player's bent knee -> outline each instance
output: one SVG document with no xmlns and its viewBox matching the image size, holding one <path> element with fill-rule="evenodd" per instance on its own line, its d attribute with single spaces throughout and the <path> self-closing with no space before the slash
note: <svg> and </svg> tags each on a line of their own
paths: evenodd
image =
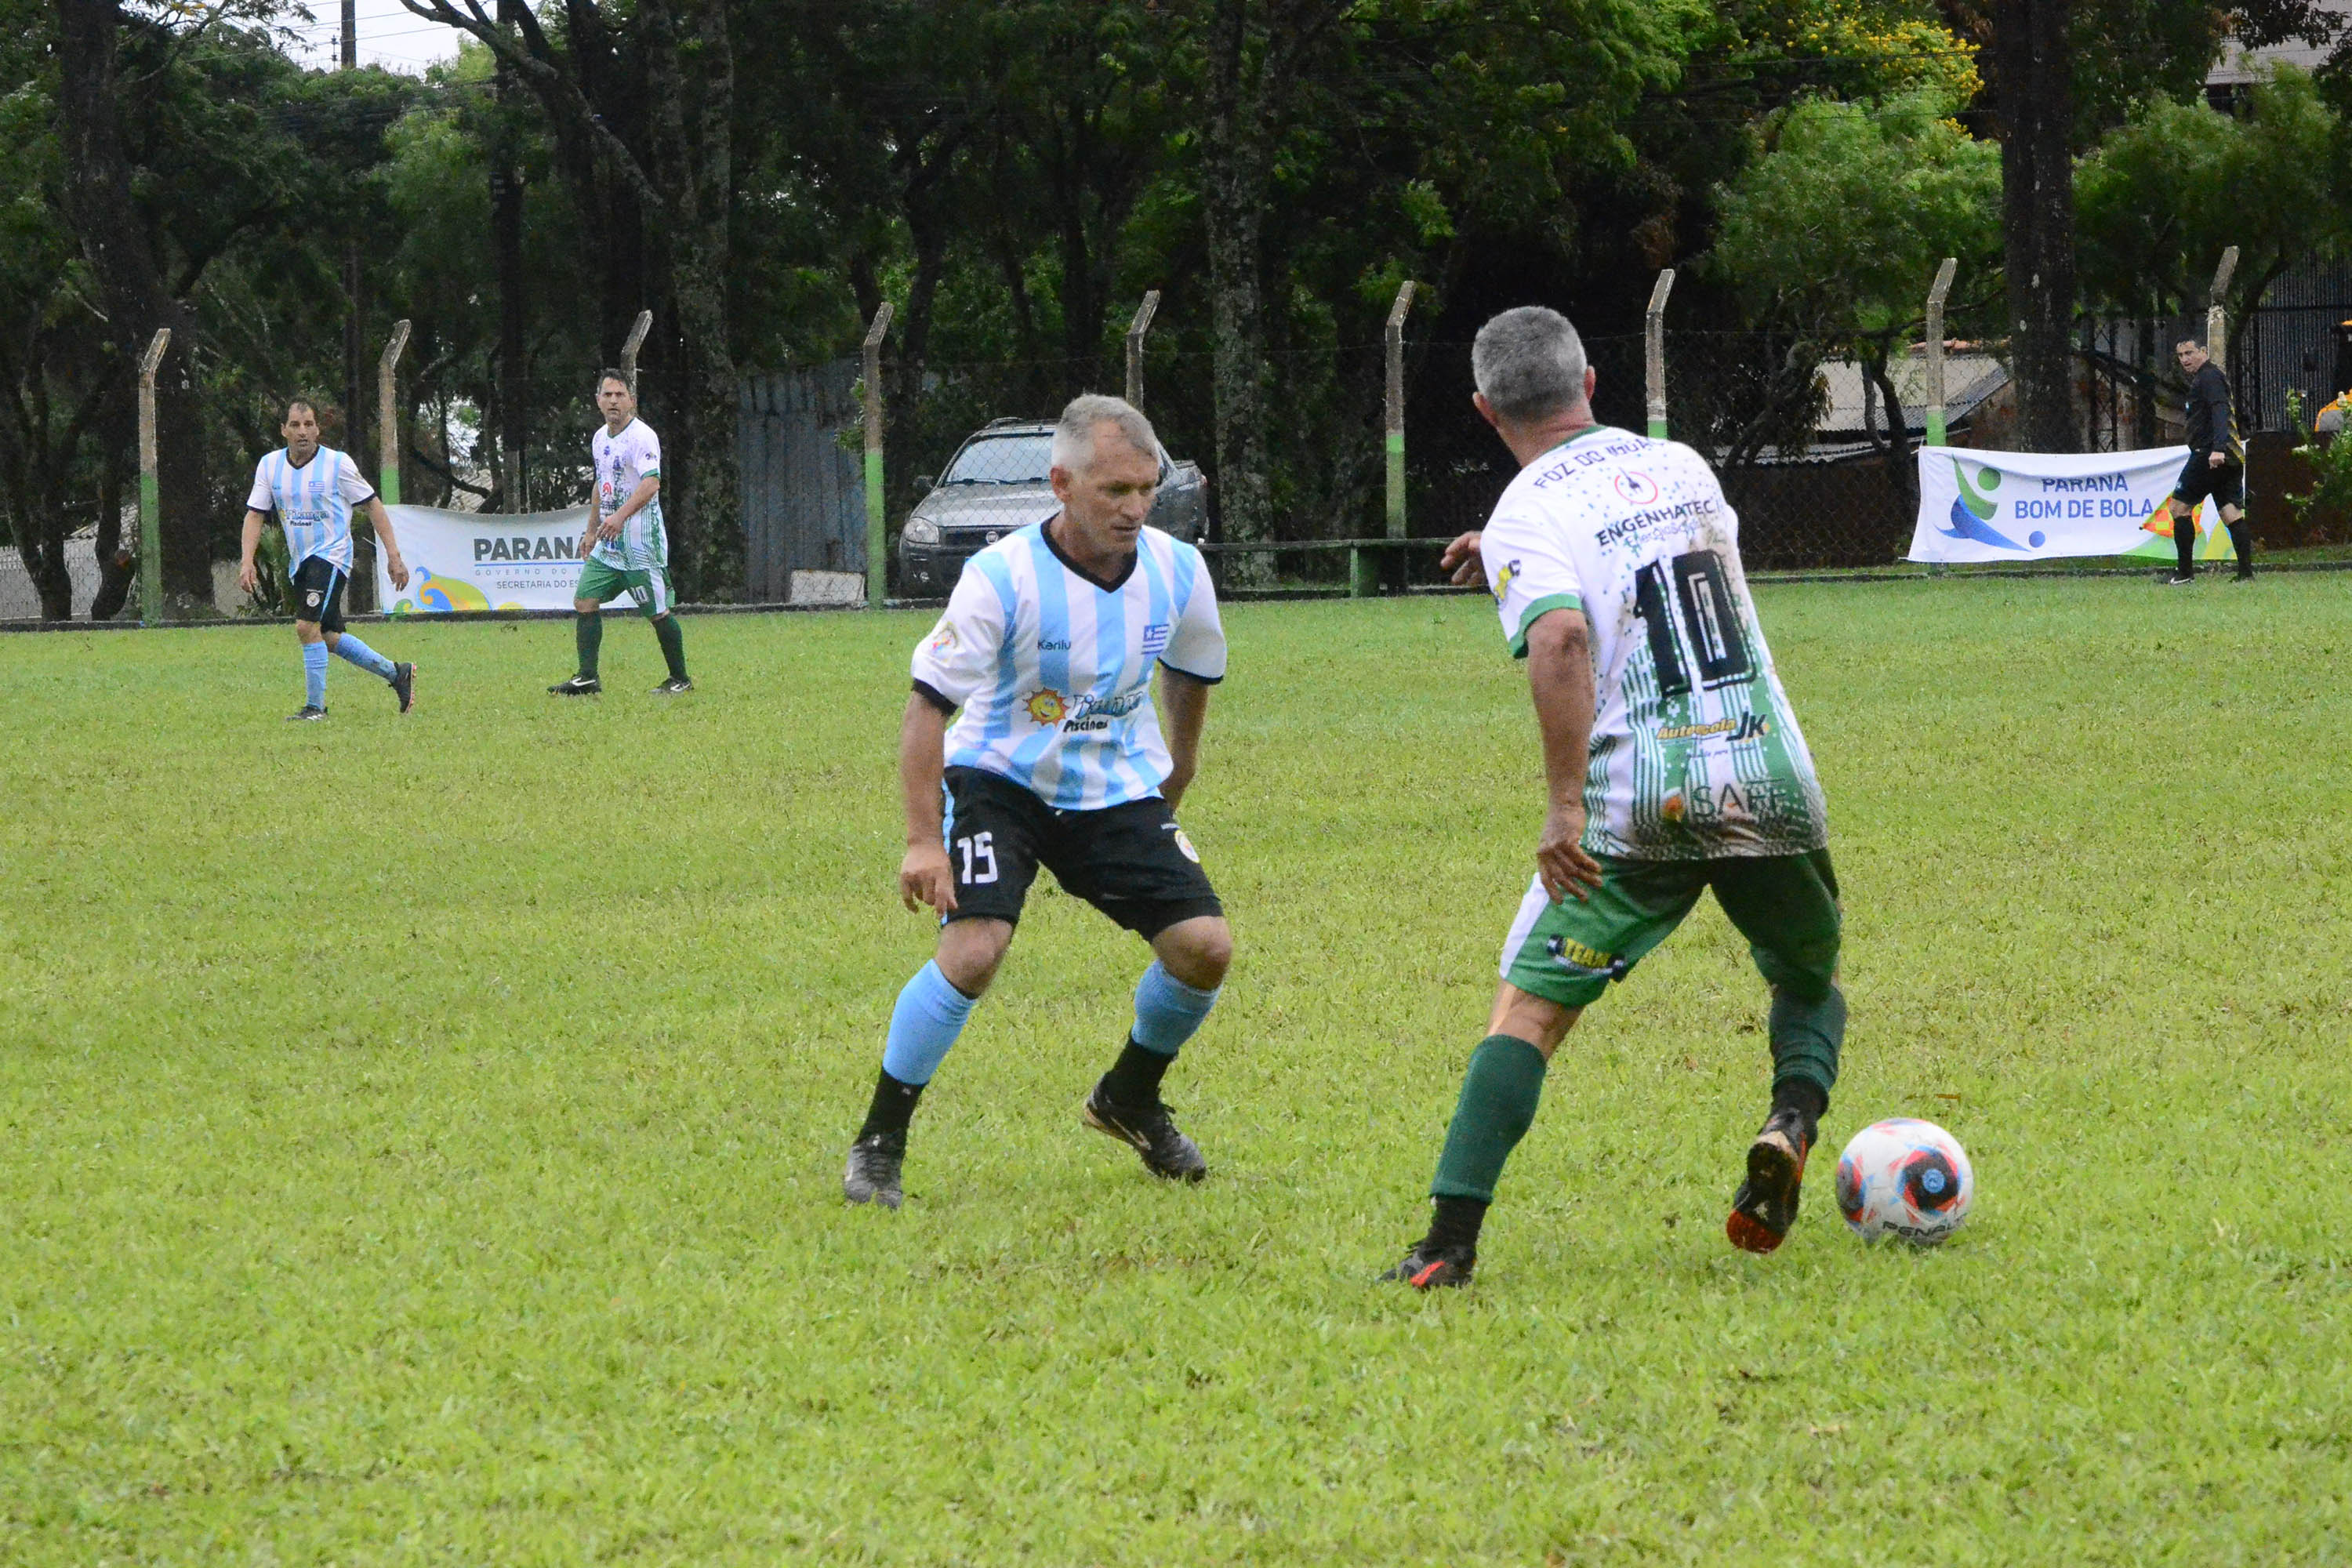
<svg viewBox="0 0 2352 1568">
<path fill-rule="evenodd" d="M 597 614 L 600 608 L 600 602 L 591 599 L 575 599 L 574 607 L 576 614 L 583 616 Z"/>
<path fill-rule="evenodd" d="M 1579 1018 L 1583 1008 L 1562 1004 L 1523 991 L 1507 981 L 1500 984 L 1486 1031 L 1489 1036 L 1501 1035 L 1528 1041 L 1549 1062 L 1557 1047 Z"/>
<path fill-rule="evenodd" d="M 1202 990 L 1214 990 L 1223 983 L 1234 953 L 1229 924 L 1222 916 L 1202 916 L 1178 922 L 1158 935 L 1151 945 L 1169 973 L 1187 985 Z"/>
<path fill-rule="evenodd" d="M 988 989 L 1010 944 L 1014 928 L 1006 921 L 977 918 L 953 921 L 942 928 L 935 961 L 947 981 L 967 996 L 977 998 Z"/>
</svg>

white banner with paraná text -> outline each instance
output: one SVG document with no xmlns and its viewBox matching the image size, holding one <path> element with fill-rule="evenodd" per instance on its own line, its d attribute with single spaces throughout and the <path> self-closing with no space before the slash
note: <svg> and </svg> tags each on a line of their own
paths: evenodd
<svg viewBox="0 0 2352 1568">
<path fill-rule="evenodd" d="M 1919 509 L 1908 560 L 1933 563 L 1977 563 L 2088 556 L 2135 556 L 2174 560 L 2173 523 L 2167 505 L 2189 451 L 2186 447 L 2078 455 L 2048 455 L 1924 447 L 1918 450 Z M 2210 499 L 2199 507 L 2197 555 L 2207 560 L 2231 554 L 2228 531 Z"/>
</svg>

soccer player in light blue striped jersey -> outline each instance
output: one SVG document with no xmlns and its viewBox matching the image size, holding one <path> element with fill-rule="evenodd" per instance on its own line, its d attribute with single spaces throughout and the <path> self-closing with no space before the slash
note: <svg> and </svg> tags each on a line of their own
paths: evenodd
<svg viewBox="0 0 2352 1568">
<path fill-rule="evenodd" d="M 916 1103 L 1001 964 L 1038 867 L 1153 947 L 1124 1047 L 1081 1109 L 1087 1125 L 1131 1145 L 1155 1176 L 1197 1183 L 1208 1169 L 1196 1145 L 1176 1128 L 1159 1092 L 1164 1072 L 1212 1008 L 1233 955 L 1221 903 L 1173 812 L 1194 774 L 1210 687 L 1224 676 L 1227 653 L 1213 586 L 1199 551 L 1146 525 L 1158 484 L 1160 447 L 1144 416 L 1118 398 L 1085 395 L 1066 407 L 1053 438 L 1050 480 L 1063 510 L 984 550 L 966 563 L 945 614 L 915 652 L 899 747 L 908 847 L 898 874 L 902 900 L 939 911 L 938 950 L 898 995 L 869 1113 L 850 1152 L 843 1190 L 851 1202 L 898 1206 L 908 1129 Z"/>
<path fill-rule="evenodd" d="M 316 410 L 307 400 L 289 401 L 281 430 L 287 447 L 260 459 L 249 496 L 243 529 L 239 585 L 250 595 L 257 587 L 257 552 L 265 521 L 277 521 L 288 542 L 297 631 L 305 673 L 305 703 L 288 721 L 307 721 L 326 719 L 325 685 L 330 650 L 388 683 L 403 714 L 414 706 L 415 666 L 385 658 L 345 629 L 341 602 L 352 567 L 352 510 L 364 505 L 377 534 L 394 586 L 405 587 L 409 575 L 388 515 L 376 494 L 346 454 L 321 446 Z"/>
</svg>

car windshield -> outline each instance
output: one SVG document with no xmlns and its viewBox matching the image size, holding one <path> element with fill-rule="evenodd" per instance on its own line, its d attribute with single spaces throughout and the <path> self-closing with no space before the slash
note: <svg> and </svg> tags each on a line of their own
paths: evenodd
<svg viewBox="0 0 2352 1568">
<path fill-rule="evenodd" d="M 967 444 L 940 479 L 940 484 L 1042 484 L 1047 480 L 1050 463 L 1051 436 L 1044 431 L 978 438 Z"/>
</svg>

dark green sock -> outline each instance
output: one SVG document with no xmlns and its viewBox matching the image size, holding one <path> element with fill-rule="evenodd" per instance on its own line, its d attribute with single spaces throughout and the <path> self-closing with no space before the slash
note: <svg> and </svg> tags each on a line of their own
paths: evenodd
<svg viewBox="0 0 2352 1568">
<path fill-rule="evenodd" d="M 1797 1079 L 1809 1083 L 1820 1091 L 1824 1106 L 1836 1080 L 1847 1018 L 1847 1006 L 1841 992 L 1832 984 L 1819 1002 L 1803 1002 L 1788 987 L 1775 987 L 1769 1016 L 1769 1031 L 1776 1090 L 1787 1080 Z"/>
<path fill-rule="evenodd" d="M 1513 1037 L 1498 1035 L 1484 1039 L 1472 1054 L 1431 1189 L 1433 1198 L 1463 1197 L 1491 1203 L 1503 1166 L 1534 1119 L 1547 1069 L 1546 1059 L 1532 1043 Z"/>
<path fill-rule="evenodd" d="M 674 615 L 664 615 L 654 621 L 653 626 L 672 679 L 684 681 L 688 679 L 683 652 L 682 632 Z"/>
<path fill-rule="evenodd" d="M 575 632 L 579 675 L 590 679 L 598 679 L 598 664 L 602 630 L 601 611 L 593 611 L 575 616 Z"/>
</svg>

